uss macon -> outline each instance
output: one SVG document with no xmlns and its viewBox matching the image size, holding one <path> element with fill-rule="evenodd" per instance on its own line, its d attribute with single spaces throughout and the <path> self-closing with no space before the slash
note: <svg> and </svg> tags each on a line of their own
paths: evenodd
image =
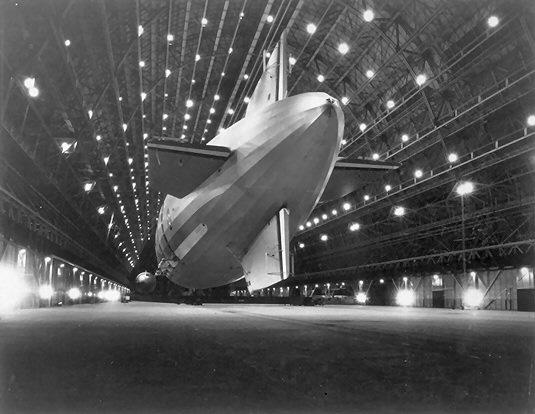
<svg viewBox="0 0 535 414">
<path fill-rule="evenodd" d="M 245 117 L 215 137 L 206 145 L 184 144 L 175 139 L 153 139 L 148 143 L 150 184 L 154 189 L 167 194 L 158 216 L 155 240 L 158 272 L 179 286 L 196 289 L 221 286 L 244 278 L 250 292 L 273 285 L 290 276 L 290 242 L 298 227 L 309 215 L 319 202 L 344 196 L 358 187 L 359 183 L 354 174 L 360 170 L 384 170 L 398 168 L 397 164 L 358 159 L 340 159 L 338 155 L 344 129 L 344 115 L 338 100 L 322 92 L 313 92 L 287 97 L 288 58 L 285 33 L 268 60 L 264 62 L 264 71 L 249 102 Z M 147 291 L 155 285 L 155 276 L 143 271 L 136 279 L 138 289 Z"/>
</svg>

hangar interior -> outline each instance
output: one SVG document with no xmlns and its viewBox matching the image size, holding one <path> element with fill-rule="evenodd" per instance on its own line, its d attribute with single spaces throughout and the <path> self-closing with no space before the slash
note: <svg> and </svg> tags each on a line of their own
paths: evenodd
<svg viewBox="0 0 535 414">
<path fill-rule="evenodd" d="M 417 306 L 463 307 L 463 294 L 471 287 L 483 294 L 482 308 L 533 310 L 534 217 L 534 168 L 533 137 L 535 130 L 533 5 L 527 1 L 306 1 L 302 0 L 106 1 L 62 1 L 41 2 L 3 1 L 0 49 L 1 121 L 1 204 L 2 262 L 9 267 L 25 267 L 27 282 L 34 287 L 59 280 L 56 291 L 81 286 L 83 298 L 106 285 L 126 292 L 137 272 L 155 269 L 153 232 L 164 195 L 149 187 L 147 141 L 156 136 L 202 145 L 243 117 L 250 97 L 262 72 L 264 55 L 271 51 L 285 29 L 288 34 L 289 66 L 288 95 L 322 90 L 340 101 L 345 115 L 345 129 L 339 156 L 401 163 L 400 169 L 384 172 L 365 171 L 354 174 L 348 194 L 317 205 L 292 240 L 293 277 L 260 294 L 264 296 L 289 295 L 291 289 L 310 294 L 315 287 L 340 287 L 342 283 L 393 304 L 389 291 L 407 288 L 415 292 Z"/>
<path fill-rule="evenodd" d="M 532 413 L 535 409 L 535 288 L 534 284 L 535 244 L 535 2 L 524 0 L 2 0 L 0 10 L 0 413 L 266 413 Z M 338 100 L 346 120 L 339 156 L 370 164 L 401 165 L 386 171 L 348 171 L 344 191 L 317 205 L 291 238 L 291 277 L 251 295 L 242 282 L 203 291 L 203 306 L 186 306 L 177 300 L 191 294 L 158 275 L 156 290 L 125 304 L 141 271 L 156 272 L 155 234 L 164 195 L 151 187 L 148 144 L 158 137 L 204 148 L 214 137 L 244 118 L 266 61 L 284 32 L 288 41 L 288 96 L 321 91 Z M 295 154 L 295 164 L 305 164 L 303 154 Z"/>
</svg>

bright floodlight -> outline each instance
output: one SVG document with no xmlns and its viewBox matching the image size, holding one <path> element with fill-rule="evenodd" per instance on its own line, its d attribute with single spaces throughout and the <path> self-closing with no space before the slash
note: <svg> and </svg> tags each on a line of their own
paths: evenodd
<svg viewBox="0 0 535 414">
<path fill-rule="evenodd" d="M 217 101 L 220 99 L 220 95 L 216 94 L 215 96 L 214 94 L 214 100 Z"/>
<path fill-rule="evenodd" d="M 199 61 L 201 58 L 202 57 L 198 54 L 196 54 L 195 61 Z"/>
<path fill-rule="evenodd" d="M 359 128 L 363 133 L 366 130 L 367 126 L 365 123 L 361 123 L 359 126 Z"/>
<path fill-rule="evenodd" d="M 245 97 L 244 99 L 244 103 L 248 104 L 250 102 L 250 98 L 249 97 Z"/>
<path fill-rule="evenodd" d="M 69 39 L 66 39 L 64 43 L 66 47 L 70 46 L 71 42 Z"/>
<path fill-rule="evenodd" d="M 194 103 L 193 100 L 189 99 L 186 102 L 186 107 L 188 108 L 192 107 Z"/>
<path fill-rule="evenodd" d="M 267 20 L 268 23 L 272 23 L 274 19 L 274 17 L 272 15 L 268 15 L 266 20 Z"/>
<path fill-rule="evenodd" d="M 166 78 L 170 76 L 171 72 L 171 70 L 169 69 L 165 69 L 165 76 Z"/>
<path fill-rule="evenodd" d="M 347 97 L 343 97 L 342 96 L 341 101 L 343 105 L 347 105 L 348 101 L 349 103 L 349 98 Z"/>
<path fill-rule="evenodd" d="M 23 83 L 26 88 L 29 89 L 34 87 L 35 83 L 35 79 L 30 77 L 29 77 L 25 79 Z"/>
<path fill-rule="evenodd" d="M 206 26 L 208 22 L 207 18 L 203 17 L 201 21 L 202 26 L 204 27 Z"/>
<path fill-rule="evenodd" d="M 304 230 L 304 226 L 302 225 L 300 225 L 299 228 L 300 231 L 303 231 Z"/>
<path fill-rule="evenodd" d="M 370 196 L 368 195 L 364 195 L 364 201 L 368 201 L 370 198 Z"/>
<path fill-rule="evenodd" d="M 372 155 L 372 159 L 374 160 L 378 160 L 379 158 L 379 154 L 377 153 L 373 153 Z"/>
<path fill-rule="evenodd" d="M 392 100 L 388 100 L 386 103 L 387 108 L 390 109 L 394 108 L 395 104 L 396 103 Z"/>
<path fill-rule="evenodd" d="M 335 216 L 338 214 L 337 210 L 335 209 L 334 208 L 331 212 L 332 215 Z"/>
<path fill-rule="evenodd" d="M 481 305 L 483 301 L 483 294 L 482 292 L 478 290 L 473 288 L 468 288 L 465 292 L 463 296 L 463 301 L 466 306 L 471 307 L 476 307 L 481 306 Z"/>
<path fill-rule="evenodd" d="M 326 234 L 322 234 L 320 237 L 321 242 L 322 241 L 326 241 L 328 240 L 328 236 Z"/>
<path fill-rule="evenodd" d="M 145 67 L 145 62 L 143 61 L 139 61 L 139 65 L 141 68 Z"/>
<path fill-rule="evenodd" d="M 105 208 L 104 206 L 100 206 L 98 209 L 98 213 L 102 215 L 103 214 L 105 213 Z"/>
<path fill-rule="evenodd" d="M 39 89 L 35 87 L 31 87 L 28 92 L 30 96 L 31 97 L 35 98 L 36 97 L 39 95 Z"/>
<path fill-rule="evenodd" d="M 313 224 L 309 221 L 306 222 L 306 227 L 311 227 L 312 225 Z"/>
<path fill-rule="evenodd" d="M 314 224 L 317 224 L 321 221 L 316 217 L 314 218 L 313 219 Z"/>
<path fill-rule="evenodd" d="M 390 185 L 385 185 L 385 191 L 389 192 L 392 188 Z"/>
<path fill-rule="evenodd" d="M 410 306 L 414 304 L 415 298 L 414 292 L 410 290 L 406 289 L 400 289 L 397 294 L 396 300 L 397 300 L 398 305 L 403 306 Z"/>
<path fill-rule="evenodd" d="M 341 145 L 346 145 L 347 143 L 348 142 L 344 139 L 341 140 Z"/>
<path fill-rule="evenodd" d="M 174 41 L 174 35 L 172 34 L 168 34 L 167 37 L 167 41 L 170 42 Z"/>
<path fill-rule="evenodd" d="M 349 230 L 353 232 L 354 231 L 356 231 L 360 229 L 360 224 L 358 223 L 353 223 L 349 226 Z"/>
<path fill-rule="evenodd" d="M 322 214 L 322 218 L 323 220 L 327 220 L 328 219 L 328 215 L 326 214 Z"/>
<path fill-rule="evenodd" d="M 417 75 L 415 80 L 417 84 L 417 85 L 422 86 L 427 80 L 427 76 L 424 74 L 420 74 L 418 75 Z"/>
<path fill-rule="evenodd" d="M 320 82 L 324 82 L 325 78 L 324 76 L 320 74 L 320 75 L 317 76 L 317 80 Z"/>
<path fill-rule="evenodd" d="M 184 115 L 184 118 L 186 121 L 190 119 L 191 119 L 191 115 L 187 113 Z"/>
<path fill-rule="evenodd" d="M 374 14 L 373 10 L 369 9 L 368 9 L 363 12 L 363 18 L 366 22 L 370 22 L 373 21 L 374 17 L 375 17 Z"/>
<path fill-rule="evenodd" d="M 306 27 L 307 32 L 310 34 L 314 34 L 317 28 L 315 24 L 309 23 Z"/>
<path fill-rule="evenodd" d="M 301 244 L 300 242 L 298 246 L 300 247 L 298 248 L 304 248 L 305 246 L 305 244 L 301 242 Z"/>
<path fill-rule="evenodd" d="M 144 30 L 143 26 L 141 25 L 139 25 L 138 28 L 138 36 L 141 36 L 143 34 Z"/>
<path fill-rule="evenodd" d="M 94 185 L 94 183 L 92 182 L 86 182 L 84 185 L 84 191 L 89 192 L 93 189 Z"/>
<path fill-rule="evenodd" d="M 414 173 L 415 178 L 421 178 L 423 174 L 423 172 L 422 171 L 418 169 L 418 171 L 417 169 Z"/>
<path fill-rule="evenodd" d="M 455 191 L 456 191 L 458 195 L 463 196 L 472 193 L 474 189 L 474 186 L 472 182 L 466 181 L 468 182 L 463 182 L 458 184 Z"/>
<path fill-rule="evenodd" d="M 209 114 L 214 114 L 215 112 L 215 108 L 211 107 L 213 108 L 210 108 L 209 112 L 211 113 Z"/>
<path fill-rule="evenodd" d="M 372 78 L 374 75 L 375 74 L 373 70 L 367 70 L 366 73 L 365 73 L 368 78 Z"/>
<path fill-rule="evenodd" d="M 346 203 L 343 204 L 343 208 L 346 212 L 347 211 L 351 208 L 351 205 L 350 204 L 346 202 Z"/>
<path fill-rule="evenodd" d="M 365 304 L 367 300 L 367 297 L 365 293 L 363 292 L 358 292 L 356 296 L 356 301 L 360 304 Z"/>
<path fill-rule="evenodd" d="M 41 299 L 47 300 L 51 298 L 53 294 L 53 290 L 51 286 L 49 285 L 41 285 L 39 289 L 39 295 Z"/>
<path fill-rule="evenodd" d="M 233 110 L 235 109 L 229 108 L 227 112 L 229 113 L 227 114 L 233 115 L 235 111 Z"/>
<path fill-rule="evenodd" d="M 147 95 L 145 92 L 143 92 L 139 95 L 141 96 L 141 100 L 144 101 L 146 99 Z"/>
<path fill-rule="evenodd" d="M 292 56 L 290 57 L 289 58 L 289 63 L 292 67 L 293 66 L 296 64 L 296 58 Z"/>
<path fill-rule="evenodd" d="M 405 214 L 405 208 L 401 206 L 397 206 L 396 208 L 395 206 L 394 212 L 393 212 L 395 216 L 401 217 L 402 216 Z"/>
<path fill-rule="evenodd" d="M 403 134 L 401 137 L 402 142 L 407 142 L 409 140 L 409 136 L 407 134 Z"/>
<path fill-rule="evenodd" d="M 339 44 L 338 49 L 339 52 L 344 55 L 349 51 L 349 46 L 347 45 L 348 44 L 344 42 Z"/>
<path fill-rule="evenodd" d="M 69 289 L 67 293 L 70 299 L 75 300 L 79 299 L 81 297 L 81 293 L 80 289 L 74 287 L 74 288 Z"/>
<path fill-rule="evenodd" d="M 496 27 L 499 23 L 499 19 L 498 17 L 493 15 L 494 16 L 490 16 L 487 21 L 488 26 L 492 28 Z"/>
<path fill-rule="evenodd" d="M 535 126 L 535 115 L 529 115 L 527 119 L 527 125 L 530 126 Z"/>
<path fill-rule="evenodd" d="M 456 153 L 450 153 L 448 156 L 448 161 L 451 163 L 453 163 L 457 161 L 458 159 L 458 157 Z"/>
</svg>

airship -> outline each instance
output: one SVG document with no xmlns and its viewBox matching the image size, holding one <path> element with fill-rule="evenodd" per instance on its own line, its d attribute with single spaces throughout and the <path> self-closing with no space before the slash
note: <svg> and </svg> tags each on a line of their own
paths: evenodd
<svg viewBox="0 0 535 414">
<path fill-rule="evenodd" d="M 344 130 L 344 113 L 338 100 L 322 92 L 309 92 L 287 97 L 288 59 L 286 37 L 284 32 L 269 59 L 251 97 L 244 117 L 204 145 L 184 143 L 172 138 L 153 138 L 148 142 L 150 186 L 166 195 L 157 219 L 155 245 L 158 268 L 156 274 L 162 274 L 179 286 L 192 289 L 202 289 L 225 285 L 244 278 L 250 293 L 273 285 L 291 276 L 290 243 L 300 224 L 304 222 L 319 202 L 340 197 L 356 189 L 359 184 L 354 173 L 360 171 L 381 171 L 397 168 L 398 164 L 360 159 L 345 159 L 338 156 Z M 154 287 L 154 275 L 144 272 L 135 279 L 140 290 Z"/>
</svg>

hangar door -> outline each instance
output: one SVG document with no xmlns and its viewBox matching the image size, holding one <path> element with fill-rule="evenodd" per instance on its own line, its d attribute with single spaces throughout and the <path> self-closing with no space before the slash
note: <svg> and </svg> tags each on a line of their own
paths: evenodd
<svg viewBox="0 0 535 414">
<path fill-rule="evenodd" d="M 517 297 L 518 311 L 528 311 L 535 312 L 535 289 L 517 289 Z"/>
</svg>

